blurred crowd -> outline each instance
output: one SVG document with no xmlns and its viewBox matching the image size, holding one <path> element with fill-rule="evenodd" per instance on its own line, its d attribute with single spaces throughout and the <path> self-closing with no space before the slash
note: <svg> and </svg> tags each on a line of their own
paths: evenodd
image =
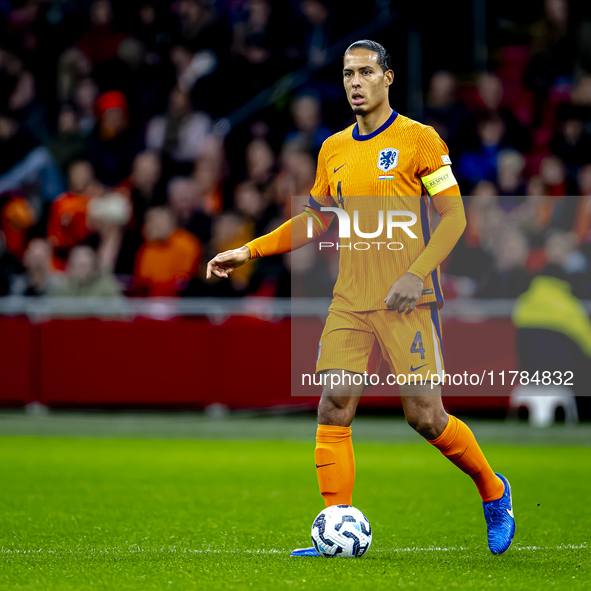
<svg viewBox="0 0 591 591">
<path fill-rule="evenodd" d="M 353 122 L 340 87 L 339 64 L 330 62 L 329 46 L 396 3 L 375 0 L 356 21 L 344 19 L 337 3 L 321 0 L 294 0 L 280 3 L 269 0 L 145 0 L 115 3 L 110 0 L 0 0 L 0 295 L 283 296 L 307 294 L 303 278 L 315 265 L 329 278 L 335 266 L 308 256 L 269 257 L 238 269 L 228 281 L 204 282 L 204 264 L 215 253 L 242 245 L 255 236 L 270 231 L 292 214 L 292 197 L 308 195 L 314 181 L 317 154 L 324 139 Z M 521 41 L 496 47 L 486 74 L 435 70 L 427 79 L 423 122 L 433 126 L 448 145 L 466 205 L 469 228 L 445 266 L 447 293 L 483 297 L 516 297 L 527 289 L 530 279 L 551 265 L 570 278 L 579 296 L 591 298 L 591 20 L 575 17 L 567 0 L 545 0 L 532 12 Z M 224 137 L 217 122 L 292 71 L 308 63 L 320 73 L 288 96 L 280 98 Z M 344 104 L 342 111 L 326 107 L 337 102 Z M 424 53 L 430 51 L 426 35 Z"/>
</svg>

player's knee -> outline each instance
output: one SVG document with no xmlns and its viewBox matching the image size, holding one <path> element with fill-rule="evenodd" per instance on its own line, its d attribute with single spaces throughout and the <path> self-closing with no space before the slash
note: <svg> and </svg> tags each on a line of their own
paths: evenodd
<svg viewBox="0 0 591 591">
<path fill-rule="evenodd" d="M 409 425 L 421 435 L 427 439 L 433 440 L 440 436 L 445 426 L 442 419 L 438 413 L 431 412 L 421 409 L 420 411 L 410 412 L 406 413 L 406 419 Z"/>
<path fill-rule="evenodd" d="M 318 420 L 319 424 L 330 425 L 349 426 L 355 416 L 356 402 L 351 396 L 343 396 L 327 395 L 323 394 L 320 400 L 318 411 Z"/>
</svg>

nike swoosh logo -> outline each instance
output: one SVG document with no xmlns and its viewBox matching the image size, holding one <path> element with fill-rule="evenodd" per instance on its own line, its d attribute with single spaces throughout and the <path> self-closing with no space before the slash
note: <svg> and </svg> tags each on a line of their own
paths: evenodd
<svg viewBox="0 0 591 591">
<path fill-rule="evenodd" d="M 331 463 L 327 464 L 321 465 L 316 465 L 316 468 L 324 467 L 326 466 L 333 465 L 336 463 Z"/>
<path fill-rule="evenodd" d="M 511 510 L 507 509 L 506 510 L 510 517 L 513 518 L 514 518 L 513 510 L 511 506 Z"/>
<path fill-rule="evenodd" d="M 415 368 L 411 365 L 410 371 L 413 372 L 424 367 L 429 364 L 425 364 L 421 366 Z"/>
<path fill-rule="evenodd" d="M 344 164 L 339 167 L 334 169 L 333 174 L 337 172 L 341 168 L 346 165 L 346 163 Z"/>
</svg>

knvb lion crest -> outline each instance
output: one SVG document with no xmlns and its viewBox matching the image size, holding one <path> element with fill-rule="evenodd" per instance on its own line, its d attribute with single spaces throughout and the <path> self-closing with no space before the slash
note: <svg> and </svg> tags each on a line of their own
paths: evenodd
<svg viewBox="0 0 591 591">
<path fill-rule="evenodd" d="M 380 151 L 378 158 L 377 167 L 384 172 L 387 172 L 397 167 L 398 162 L 399 150 L 392 148 L 385 148 Z"/>
</svg>

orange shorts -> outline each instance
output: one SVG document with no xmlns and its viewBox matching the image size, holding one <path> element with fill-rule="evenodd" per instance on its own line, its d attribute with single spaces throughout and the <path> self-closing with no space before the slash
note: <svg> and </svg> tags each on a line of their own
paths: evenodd
<svg viewBox="0 0 591 591">
<path fill-rule="evenodd" d="M 430 306 L 418 307 L 409 315 L 400 314 L 392 310 L 381 310 L 365 312 L 355 312 L 331 309 L 320 339 L 316 369 L 316 373 L 332 369 L 346 370 L 357 373 L 377 374 L 382 360 L 387 361 L 391 374 L 420 375 L 423 381 L 429 381 L 434 374 L 438 374 L 442 379 L 444 371 L 441 322 L 437 304 L 433 302 Z"/>
</svg>

